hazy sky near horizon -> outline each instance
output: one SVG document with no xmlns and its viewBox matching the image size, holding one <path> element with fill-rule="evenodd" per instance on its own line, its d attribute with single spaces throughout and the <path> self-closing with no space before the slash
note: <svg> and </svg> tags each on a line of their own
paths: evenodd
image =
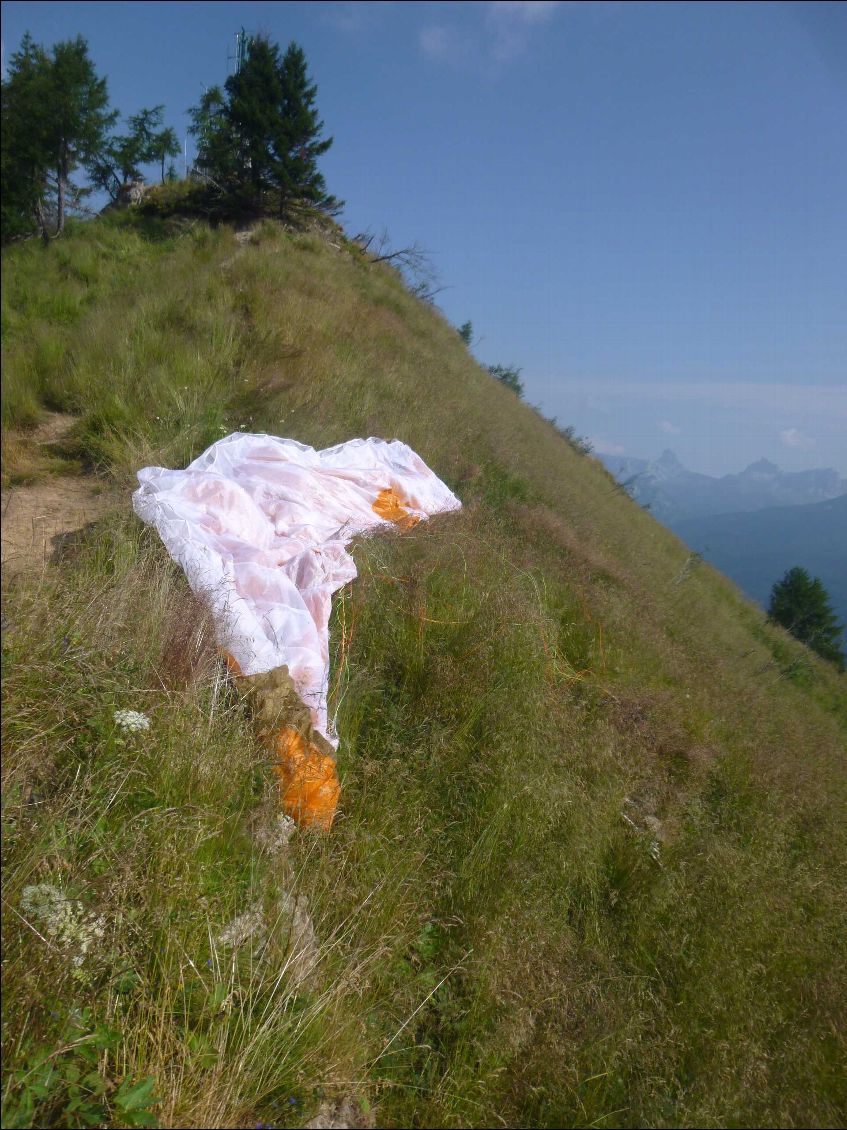
<svg viewBox="0 0 847 1130">
<path fill-rule="evenodd" d="M 342 218 L 349 232 L 386 229 L 397 247 L 417 241 L 430 252 L 444 288 L 436 301 L 454 325 L 472 320 L 479 360 L 521 366 L 528 400 L 593 440 L 597 449 L 650 458 L 670 446 L 691 469 L 717 474 L 735 471 L 764 455 L 788 469 L 829 465 L 847 474 L 847 5 L 840 3 L 438 3 L 8 2 L 2 3 L 4 65 L 27 29 L 44 45 L 81 33 L 123 114 L 162 102 L 181 136 L 204 86 L 224 82 L 238 28 L 303 45 L 318 91 L 318 106 L 335 143 L 322 162 L 329 189 L 347 202 Z"/>
</svg>

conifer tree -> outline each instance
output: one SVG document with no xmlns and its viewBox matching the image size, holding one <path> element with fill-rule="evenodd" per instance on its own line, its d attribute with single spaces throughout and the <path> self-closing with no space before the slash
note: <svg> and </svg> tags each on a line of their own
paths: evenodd
<svg viewBox="0 0 847 1130">
<path fill-rule="evenodd" d="M 265 195 L 276 187 L 278 180 L 278 155 L 284 144 L 284 126 L 282 118 L 282 101 L 281 62 L 277 45 L 264 38 L 258 37 L 250 41 L 246 59 L 239 71 L 228 79 L 225 85 L 228 97 L 227 116 L 236 150 L 237 183 L 241 192 L 243 204 L 256 213 L 262 212 Z"/>
<path fill-rule="evenodd" d="M 109 111 L 106 79 L 98 78 L 83 37 L 57 43 L 49 53 L 26 35 L 18 52 L 11 58 L 8 76 L 3 82 L 3 148 L 2 167 L 4 196 L 8 190 L 11 200 L 3 205 L 3 238 L 24 232 L 36 222 L 43 235 L 47 236 L 47 191 L 56 189 L 55 223 L 57 235 L 63 232 L 69 197 L 74 191 L 70 176 L 80 165 L 88 167 L 102 153 L 107 132 L 117 116 Z"/>
<path fill-rule="evenodd" d="M 284 129 L 284 147 L 280 153 L 279 184 L 279 213 L 283 216 L 293 201 L 301 200 L 313 205 L 331 211 L 338 209 L 338 202 L 326 192 L 326 181 L 317 168 L 317 159 L 331 147 L 333 139 L 320 137 L 325 124 L 320 119 L 315 103 L 317 86 L 309 81 L 305 54 L 300 46 L 291 42 L 282 61 L 281 75 L 282 93 L 282 114 Z"/>
<path fill-rule="evenodd" d="M 164 184 L 165 174 L 164 167 L 166 158 L 179 154 L 179 146 L 175 131 L 171 128 L 163 128 L 164 106 L 160 105 L 152 108 L 145 108 L 127 119 L 128 133 L 114 136 L 104 143 L 102 148 L 89 163 L 89 172 L 95 184 L 108 192 L 112 200 L 117 200 L 133 181 L 141 177 L 141 166 L 155 162 L 161 164 L 161 179 Z"/>
<path fill-rule="evenodd" d="M 2 83 L 2 145 L 0 161 L 2 224 L 2 242 L 31 232 L 38 222 L 43 227 L 43 212 L 48 172 L 52 155 L 48 134 L 49 61 L 44 50 L 26 33 L 18 51 L 11 56 L 7 74 Z"/>
<path fill-rule="evenodd" d="M 80 35 L 75 39 L 56 44 L 53 49 L 50 69 L 51 107 L 49 137 L 57 189 L 57 235 L 64 230 L 67 198 L 71 175 L 79 165 L 88 165 L 96 159 L 105 144 L 107 132 L 117 118 L 117 112 L 110 112 L 106 79 L 97 77 L 85 40 Z"/>
<path fill-rule="evenodd" d="M 197 137 L 198 155 L 195 167 L 206 179 L 221 211 L 226 215 L 276 213 L 281 219 L 289 216 L 300 202 L 329 211 L 338 208 L 338 202 L 327 194 L 324 178 L 317 168 L 317 160 L 331 145 L 332 139 L 320 139 L 323 126 L 314 103 L 317 87 L 309 82 L 303 50 L 293 42 L 281 59 L 278 46 L 262 36 L 252 38 L 237 73 L 228 78 L 223 88 L 211 87 L 193 110 L 191 132 Z"/>
<path fill-rule="evenodd" d="M 488 370 L 491 375 L 511 389 L 521 398 L 523 394 L 523 383 L 520 378 L 521 369 L 513 365 L 507 366 L 500 364 L 488 365 Z"/>
<path fill-rule="evenodd" d="M 819 578 L 812 578 L 802 567 L 793 567 L 772 588 L 769 610 L 770 618 L 781 625 L 824 658 L 836 664 L 840 669 L 844 669 L 844 655 L 838 642 L 843 631 L 831 607 L 828 594 Z"/>
<path fill-rule="evenodd" d="M 237 159 L 236 144 L 227 115 L 227 100 L 221 87 L 216 85 L 205 90 L 199 104 L 190 110 L 191 124 L 189 132 L 197 139 L 197 155 L 194 162 L 194 169 L 212 188 L 219 196 L 224 197 L 235 183 L 237 172 Z"/>
<path fill-rule="evenodd" d="M 180 156 L 181 149 L 178 137 L 175 130 L 171 127 L 166 127 L 153 136 L 151 148 L 152 158 L 159 161 L 161 183 L 165 184 L 166 174 L 165 163 L 168 157 L 173 158 Z M 174 172 L 175 180 L 175 170 L 172 163 L 169 170 Z"/>
</svg>

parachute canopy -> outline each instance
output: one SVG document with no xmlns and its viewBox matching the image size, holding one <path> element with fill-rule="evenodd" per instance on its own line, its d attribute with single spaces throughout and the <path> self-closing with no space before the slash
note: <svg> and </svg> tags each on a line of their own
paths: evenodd
<svg viewBox="0 0 847 1130">
<path fill-rule="evenodd" d="M 460 502 L 409 446 L 397 440 L 356 439 L 319 452 L 293 440 L 268 435 L 235 433 L 215 443 L 183 470 L 149 467 L 137 472 L 140 486 L 132 498 L 137 515 L 157 529 L 173 559 L 181 565 L 193 590 L 204 595 L 210 603 L 220 642 L 244 675 L 257 675 L 285 665 L 295 690 L 309 709 L 313 728 L 334 747 L 338 744 L 327 720 L 328 632 L 332 593 L 357 576 L 355 564 L 346 547 L 356 534 L 393 525 L 407 527 L 434 514 L 459 509 Z"/>
</svg>

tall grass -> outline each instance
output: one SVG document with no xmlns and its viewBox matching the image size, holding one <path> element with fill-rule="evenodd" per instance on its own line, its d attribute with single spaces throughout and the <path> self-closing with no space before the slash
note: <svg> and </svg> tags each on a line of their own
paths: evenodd
<svg viewBox="0 0 847 1130">
<path fill-rule="evenodd" d="M 244 246 L 225 230 L 172 233 L 93 225 L 62 246 L 17 248 L 7 260 L 8 360 L 18 385 L 7 417 L 18 433 L 46 405 L 77 413 L 76 455 L 124 484 L 141 463 L 183 464 L 220 433 L 244 426 L 323 446 L 361 434 L 400 435 L 464 498 L 464 511 L 355 546 L 360 578 L 335 598 L 331 702 L 341 737 L 342 812 L 331 836 L 283 838 L 267 762 L 217 655 L 208 621 L 154 537 L 121 510 L 76 542 L 54 569 L 6 592 L 4 759 L 5 1105 L 16 1125 L 73 1125 L 75 1055 L 94 1042 L 101 1122 L 126 1123 L 126 1089 L 152 1080 L 150 1112 L 163 1126 L 302 1125 L 322 1101 L 351 1098 L 361 1120 L 387 1125 L 838 1125 L 844 1121 L 844 796 L 845 680 L 764 619 L 707 566 L 686 567 L 687 550 L 616 489 L 607 474 L 471 361 L 452 326 L 405 292 L 395 274 L 321 240 L 265 226 Z M 41 882 L 63 890 L 105 928 L 80 965 L 23 910 L 23 889 Z M 116 708 L 144 710 L 151 729 L 125 735 L 113 720 Z M 46 1096 L 32 1092 L 52 1054 Z"/>
</svg>

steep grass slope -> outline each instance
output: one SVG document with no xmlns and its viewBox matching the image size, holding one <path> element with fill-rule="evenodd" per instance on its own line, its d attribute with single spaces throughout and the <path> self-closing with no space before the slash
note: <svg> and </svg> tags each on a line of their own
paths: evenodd
<svg viewBox="0 0 847 1130">
<path fill-rule="evenodd" d="M 361 1124 L 439 1126 L 842 1125 L 845 1119 L 845 679 L 788 637 L 616 488 L 610 476 L 474 363 L 452 326 L 338 236 L 290 235 L 268 224 L 243 243 L 227 230 L 169 230 L 125 220 L 90 225 L 51 247 L 18 246 L 4 258 L 4 438 L 10 482 L 69 471 L 101 475 L 121 492 L 122 505 L 60 549 L 54 564 L 7 587 L 4 638 L 4 1125 L 302 1126 L 322 1102 L 342 1101 Z M 134 469 L 145 464 L 181 465 L 219 435 L 240 428 L 270 431 L 321 447 L 358 435 L 400 436 L 463 498 L 464 510 L 404 532 L 362 540 L 354 552 L 361 577 L 335 600 L 331 708 L 337 712 L 344 810 L 330 836 L 287 835 L 276 816 L 272 769 L 222 668 L 203 609 L 128 503 Z M 29 449 L 26 433 L 44 406 L 79 417 L 71 436 L 46 460 Z M 143 710 L 151 728 L 129 733 L 114 722 L 115 709 Z"/>
</svg>

